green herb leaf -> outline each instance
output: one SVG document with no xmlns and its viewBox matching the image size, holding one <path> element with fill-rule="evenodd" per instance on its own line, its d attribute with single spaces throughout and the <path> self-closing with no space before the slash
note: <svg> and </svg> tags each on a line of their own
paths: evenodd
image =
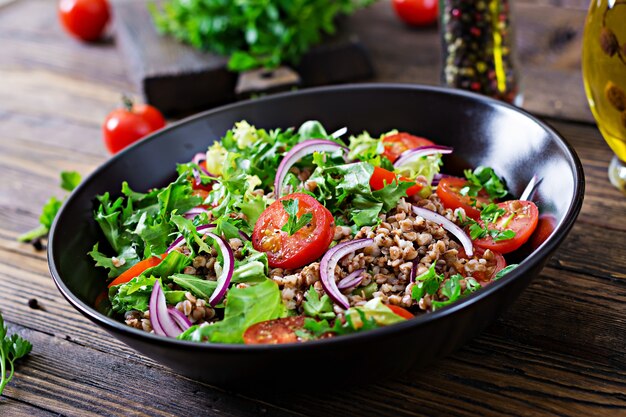
<svg viewBox="0 0 626 417">
<path fill-rule="evenodd" d="M 460 192 L 462 195 L 477 196 L 479 191 L 483 189 L 487 192 L 491 199 L 504 198 L 508 193 L 503 181 L 499 178 L 493 169 L 489 167 L 480 166 L 472 170 L 464 170 L 465 175 L 468 180 L 469 184 L 461 189 Z"/>
<path fill-rule="evenodd" d="M 313 318 L 326 319 L 332 319 L 336 316 L 334 312 L 332 303 L 329 297 L 325 294 L 320 298 L 318 293 L 315 290 L 313 286 L 311 286 L 305 295 L 306 300 L 302 303 L 305 315 Z"/>
<path fill-rule="evenodd" d="M 78 172 L 74 171 L 63 171 L 61 174 L 61 188 L 67 191 L 73 191 L 78 185 L 81 181 L 81 176 Z"/>
<path fill-rule="evenodd" d="M 512 270 L 519 266 L 518 264 L 510 264 L 498 272 L 494 278 L 494 280 L 497 280 L 501 278 Z"/>
<path fill-rule="evenodd" d="M 5 387 L 14 376 L 15 365 L 14 362 L 27 355 L 32 349 L 32 344 L 28 341 L 16 334 L 8 335 L 8 331 L 1 314 L 0 315 L 0 368 L 1 372 L 0 379 L 0 395 L 1 395 Z"/>
<path fill-rule="evenodd" d="M 299 198 L 291 199 L 281 200 L 281 202 L 285 211 L 289 215 L 287 223 L 283 226 L 281 230 L 287 232 L 290 236 L 294 234 L 303 227 L 309 223 L 312 219 L 312 213 L 308 212 L 299 217 L 297 215 L 299 208 Z"/>
</svg>

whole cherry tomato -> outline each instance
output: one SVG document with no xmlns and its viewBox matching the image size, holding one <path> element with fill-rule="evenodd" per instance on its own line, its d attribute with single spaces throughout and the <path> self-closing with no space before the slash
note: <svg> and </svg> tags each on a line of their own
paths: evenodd
<svg viewBox="0 0 626 417">
<path fill-rule="evenodd" d="M 95 41 L 101 37 L 110 18 L 109 6 L 107 0 L 60 0 L 58 8 L 58 12 L 61 23 L 67 32 L 77 38 L 86 41 Z"/>
<path fill-rule="evenodd" d="M 431 25 L 436 21 L 438 14 L 438 0 L 393 0 L 392 2 L 395 11 L 399 18 L 410 25 L 420 26 Z"/>
<path fill-rule="evenodd" d="M 124 100 L 125 108 L 116 109 L 107 116 L 103 125 L 103 135 L 105 144 L 107 148 L 111 153 L 115 153 L 142 138 L 150 133 L 159 129 L 165 126 L 165 120 L 162 114 L 155 107 L 143 104 L 135 105 L 125 97 Z"/>
</svg>

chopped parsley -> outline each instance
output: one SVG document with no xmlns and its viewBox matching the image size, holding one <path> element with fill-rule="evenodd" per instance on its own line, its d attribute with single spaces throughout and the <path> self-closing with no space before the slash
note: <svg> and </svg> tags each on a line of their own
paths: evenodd
<svg viewBox="0 0 626 417">
<path fill-rule="evenodd" d="M 435 266 L 436 262 L 433 262 L 428 270 L 415 278 L 416 284 L 412 287 L 411 297 L 415 300 L 419 301 L 425 294 L 433 295 L 438 291 L 440 283 L 442 282 L 444 278 L 443 275 L 437 274 L 435 271 Z"/>
<path fill-rule="evenodd" d="M 498 229 L 488 227 L 493 224 L 495 224 L 506 214 L 506 210 L 493 203 L 490 203 L 481 209 L 480 217 L 483 222 L 482 224 L 475 220 L 468 217 L 462 220 L 463 226 L 469 226 L 469 234 L 471 239 L 474 240 L 489 236 L 496 242 L 507 240 L 514 238 L 516 234 L 514 231 L 506 228 L 511 221 L 515 217 L 515 213 L 511 213 L 502 223 L 498 225 Z"/>
<path fill-rule="evenodd" d="M 329 297 L 325 294 L 320 298 L 312 285 L 305 294 L 305 301 L 303 301 L 303 307 L 305 315 L 315 318 L 324 319 L 332 319 L 336 316 L 334 312 L 332 303 Z"/>
<path fill-rule="evenodd" d="M 299 198 L 283 200 L 281 202 L 285 211 L 286 211 L 289 216 L 287 223 L 283 226 L 281 230 L 287 232 L 290 236 L 294 234 L 303 227 L 309 223 L 312 219 L 312 213 L 306 213 L 299 217 L 297 215 L 299 208 Z"/>
<path fill-rule="evenodd" d="M 494 280 L 497 280 L 501 278 L 512 270 L 519 266 L 518 264 L 510 264 L 498 272 L 494 278 Z"/>
<path fill-rule="evenodd" d="M 1 314 L 0 315 L 0 392 L 1 395 L 5 387 L 12 378 L 13 378 L 15 369 L 14 362 L 30 353 L 33 344 L 16 334 L 9 335 Z"/>
<path fill-rule="evenodd" d="M 491 199 L 503 198 L 508 194 L 507 190 L 502 179 L 500 179 L 493 169 L 489 167 L 480 166 L 473 170 L 465 170 L 464 173 L 468 181 L 468 184 L 460 190 L 460 194 L 467 196 L 476 197 L 480 191 L 484 189 Z"/>
</svg>

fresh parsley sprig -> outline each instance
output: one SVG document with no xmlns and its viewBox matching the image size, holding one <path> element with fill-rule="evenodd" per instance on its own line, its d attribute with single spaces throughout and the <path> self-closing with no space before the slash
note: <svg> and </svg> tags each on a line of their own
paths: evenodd
<svg viewBox="0 0 626 417">
<path fill-rule="evenodd" d="M 505 197 L 508 193 L 503 180 L 497 175 L 493 169 L 489 167 L 480 166 L 472 170 L 465 170 L 464 173 L 469 183 L 458 192 L 465 196 L 476 197 L 480 191 L 484 189 L 492 200 Z"/>
<path fill-rule="evenodd" d="M 12 378 L 13 378 L 15 369 L 14 362 L 30 353 L 33 344 L 16 334 L 9 335 L 1 314 L 0 315 L 0 395 L 1 395 L 5 387 Z"/>
<path fill-rule="evenodd" d="M 313 286 L 311 286 L 305 295 L 305 300 L 303 303 L 304 314 L 309 317 L 323 319 L 332 319 L 336 316 L 334 312 L 332 303 L 329 297 L 325 293 L 321 298 L 315 290 Z"/>
<path fill-rule="evenodd" d="M 39 220 L 40 224 L 35 228 L 17 237 L 17 240 L 21 242 L 30 242 L 35 241 L 47 235 L 54 220 L 63 202 L 55 197 L 51 197 L 44 205 Z M 81 177 L 79 173 L 75 171 L 64 171 L 60 173 L 61 183 L 61 188 L 67 191 L 72 191 L 81 182 Z"/>
<path fill-rule="evenodd" d="M 287 232 L 290 236 L 294 234 L 306 225 L 309 224 L 312 219 L 312 213 L 308 212 L 303 214 L 302 216 L 298 217 L 299 205 L 299 198 L 283 200 L 281 202 L 285 211 L 289 215 L 287 223 L 283 226 L 281 230 Z"/>
<path fill-rule="evenodd" d="M 469 226 L 469 234 L 471 239 L 474 240 L 489 236 L 491 236 L 495 242 L 512 239 L 516 235 L 514 231 L 506 228 L 515 215 L 513 212 L 499 225 L 500 229 L 489 228 L 490 225 L 495 224 L 502 216 L 506 214 L 506 210 L 493 203 L 490 203 L 482 208 L 480 216 L 483 224 L 480 223 L 469 217 L 462 219 L 463 226 Z"/>
</svg>

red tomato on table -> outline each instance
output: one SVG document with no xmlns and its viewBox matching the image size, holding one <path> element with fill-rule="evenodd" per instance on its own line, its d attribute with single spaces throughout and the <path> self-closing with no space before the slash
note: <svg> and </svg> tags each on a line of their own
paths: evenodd
<svg viewBox="0 0 626 417">
<path fill-rule="evenodd" d="M 479 191 L 477 196 L 464 196 L 459 191 L 468 184 L 467 180 L 456 177 L 447 177 L 440 180 L 436 192 L 445 208 L 452 209 L 463 208 L 467 216 L 475 220 L 480 220 L 480 206 L 489 204 L 491 201 L 486 191 L 484 190 Z"/>
<path fill-rule="evenodd" d="M 393 6 L 396 13 L 399 18 L 408 24 L 418 26 L 432 25 L 437 20 L 438 14 L 438 0 L 392 0 Z"/>
<path fill-rule="evenodd" d="M 107 0 L 60 0 L 58 8 L 59 18 L 66 31 L 76 38 L 86 41 L 95 41 L 101 37 L 110 18 L 109 6 Z"/>
<path fill-rule="evenodd" d="M 134 105 L 130 100 L 124 99 L 125 107 L 112 111 L 107 117 L 103 125 L 103 135 L 105 144 L 110 153 L 116 153 L 147 135 L 165 126 L 165 119 L 158 109 L 152 106 L 144 104 Z"/>
<path fill-rule="evenodd" d="M 335 228 L 334 218 L 330 212 L 311 195 L 300 193 L 295 193 L 283 197 L 267 207 L 256 222 L 252 236 L 252 243 L 255 249 L 266 253 L 268 257 L 268 262 L 271 267 L 290 269 L 298 268 L 308 264 L 319 258 L 325 253 L 333 239 Z M 298 199 L 298 208 L 297 217 L 300 218 L 307 213 L 312 213 L 312 218 L 308 223 L 291 235 L 281 229 L 288 221 L 289 215 L 283 207 L 282 201 Z"/>
<path fill-rule="evenodd" d="M 382 141 L 384 148 L 383 156 L 387 157 L 392 163 L 404 152 L 408 150 L 423 146 L 430 146 L 435 145 L 435 143 L 427 139 L 402 132 L 400 133 L 394 134 L 383 137 Z"/>
<path fill-rule="evenodd" d="M 498 217 L 497 221 L 493 224 L 487 225 L 488 229 L 493 229 L 501 231 L 508 230 L 512 230 L 515 234 L 514 238 L 499 241 L 495 241 L 491 236 L 481 238 L 474 241 L 474 245 L 486 249 L 499 252 L 503 254 L 509 253 L 514 251 L 524 244 L 531 236 L 537 227 L 539 215 L 538 208 L 532 201 L 509 200 L 498 204 L 498 207 L 507 210 L 504 214 Z M 478 222 L 482 225 L 482 221 Z"/>
</svg>

